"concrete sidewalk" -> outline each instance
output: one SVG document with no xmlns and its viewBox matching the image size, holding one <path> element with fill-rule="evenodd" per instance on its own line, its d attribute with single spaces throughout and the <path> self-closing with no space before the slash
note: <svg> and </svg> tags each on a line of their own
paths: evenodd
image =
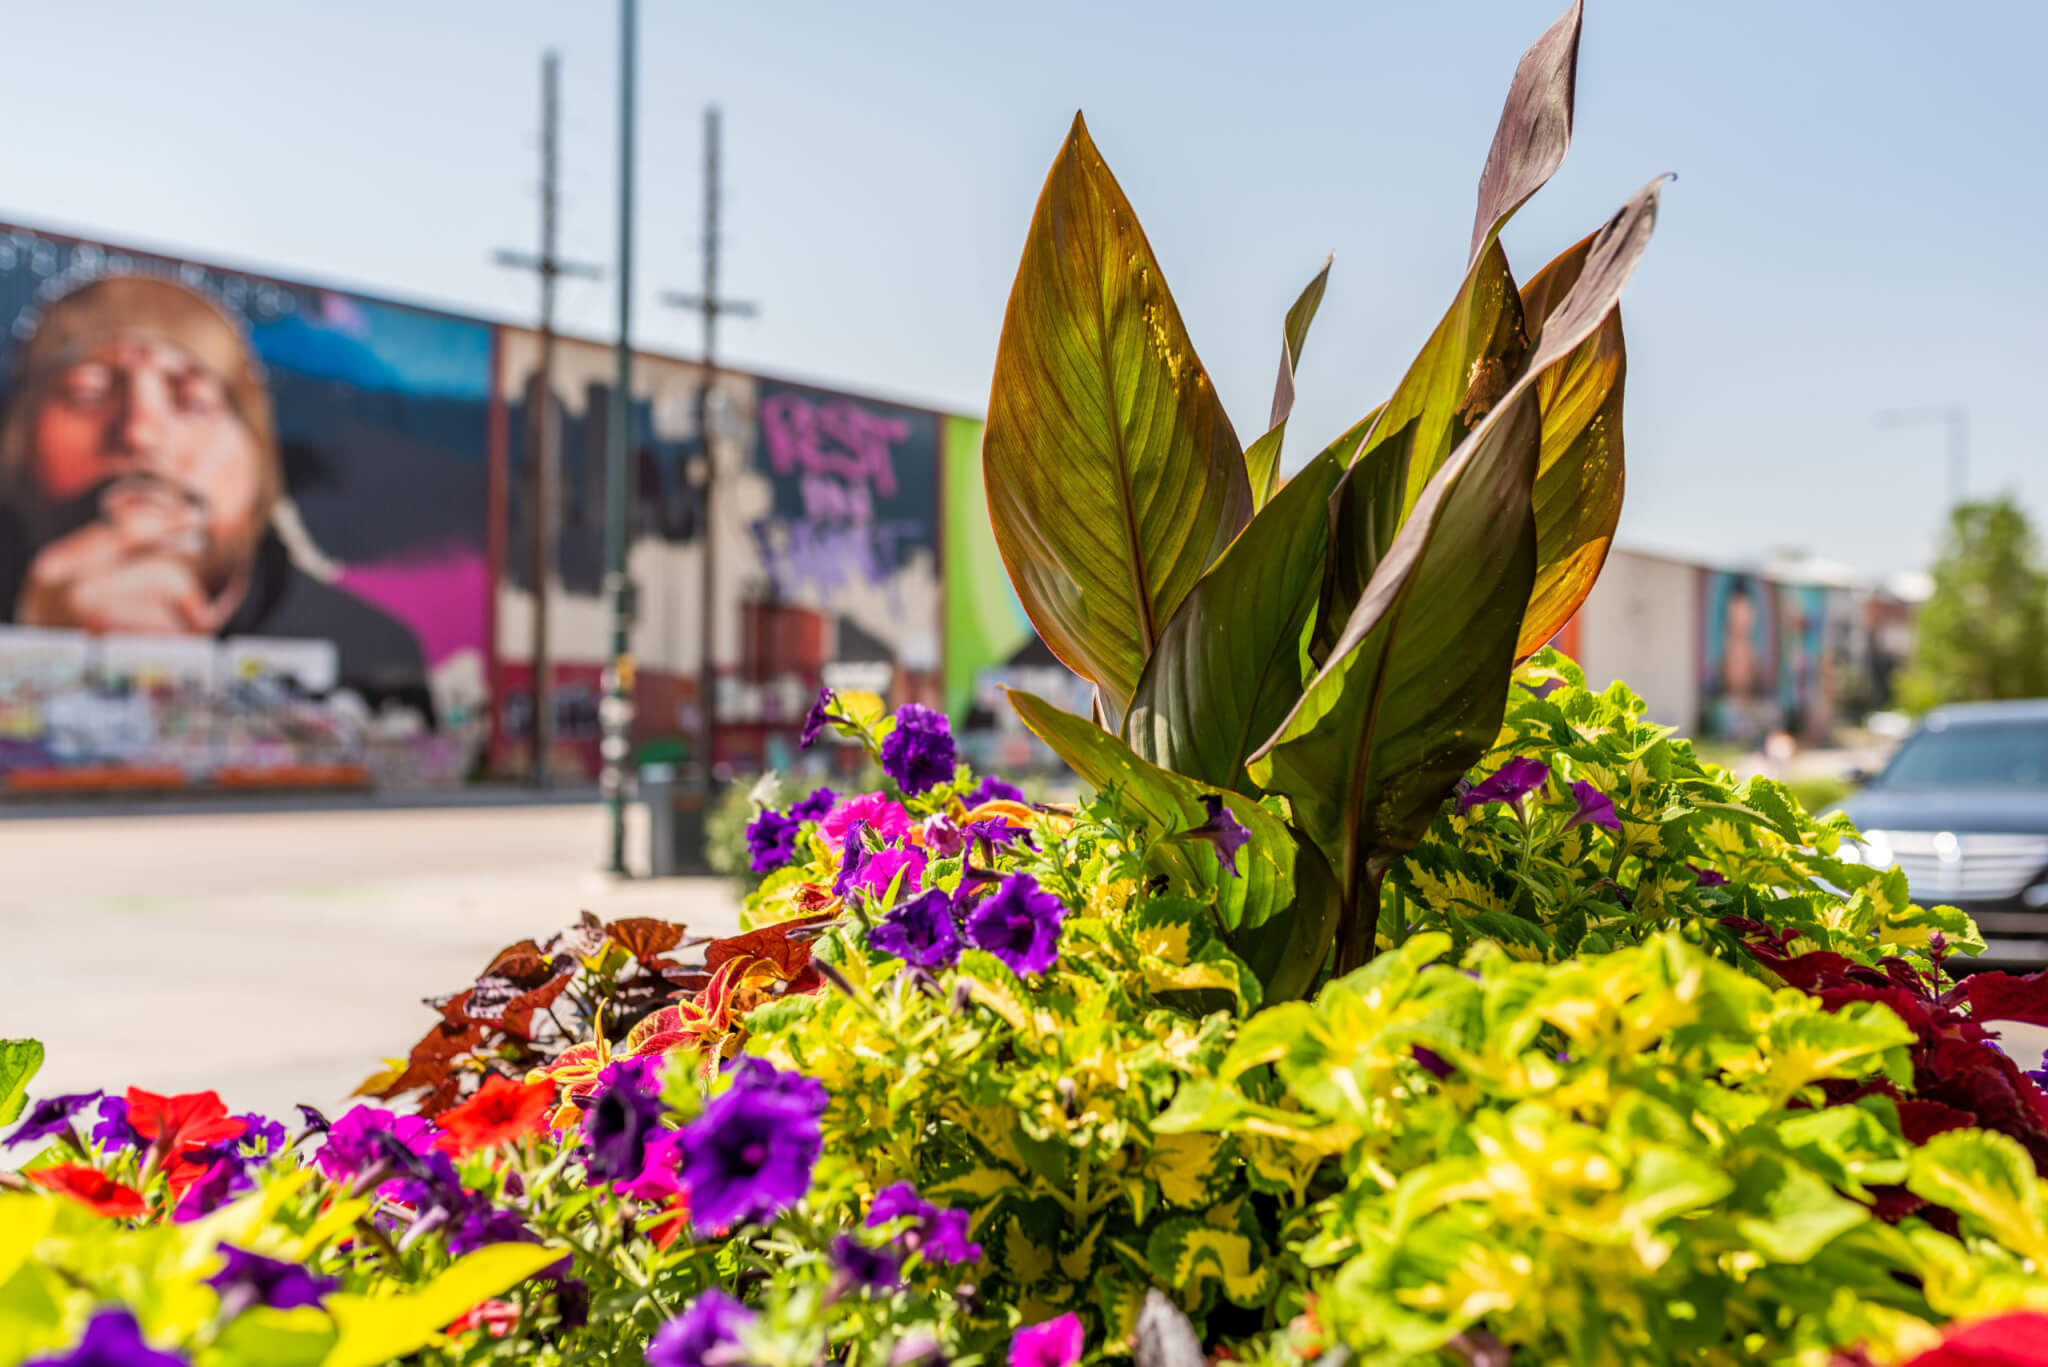
<svg viewBox="0 0 2048 1367">
<path fill-rule="evenodd" d="M 603 917 L 650 915 L 686 922 L 696 934 L 728 934 L 737 928 L 737 904 L 724 880 L 613 880 L 596 872 L 604 841 L 603 815 L 593 804 L 508 803 L 485 806 L 58 816 L 0 823 L 0 1036 L 41 1038 L 49 1054 L 36 1094 L 135 1084 L 161 1091 L 216 1088 L 232 1107 L 282 1111 L 298 1100 L 332 1108 L 385 1057 L 403 1053 L 434 1019 L 419 999 L 465 987 L 498 947 L 525 936 L 543 937 L 587 909 Z M 644 820 L 629 828 L 629 867 L 646 868 Z"/>
</svg>

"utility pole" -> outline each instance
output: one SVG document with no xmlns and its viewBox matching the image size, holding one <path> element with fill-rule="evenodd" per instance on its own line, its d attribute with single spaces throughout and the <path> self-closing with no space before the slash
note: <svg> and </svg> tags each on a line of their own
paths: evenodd
<svg viewBox="0 0 2048 1367">
<path fill-rule="evenodd" d="M 1951 510 L 1967 499 L 1967 471 L 1969 439 L 1967 406 L 1961 403 L 1887 410 L 1881 414 L 1881 425 L 1887 428 L 1926 425 L 1941 423 L 1947 427 L 1949 500 Z"/>
<path fill-rule="evenodd" d="M 706 108 L 705 123 L 702 293 L 694 295 L 670 292 L 663 295 L 663 304 L 700 313 L 702 324 L 702 366 L 696 418 L 702 450 L 702 495 L 704 514 L 701 528 L 703 568 L 700 578 L 700 668 L 698 690 L 699 735 L 696 746 L 708 793 L 713 781 L 717 716 L 714 652 L 717 593 L 716 518 L 717 461 L 713 426 L 713 397 L 716 384 L 716 325 L 720 315 L 751 316 L 757 311 L 752 303 L 724 299 L 719 295 L 718 267 L 720 243 L 720 113 L 715 105 Z"/>
<path fill-rule="evenodd" d="M 620 0 L 620 90 L 616 372 L 607 427 L 604 588 L 610 611 L 610 656 L 604 674 L 604 697 L 600 703 L 602 791 L 609 818 L 609 845 L 606 870 L 615 875 L 625 875 L 625 762 L 629 754 L 634 666 L 629 639 L 634 602 L 626 571 L 628 463 L 633 449 L 629 430 L 631 418 L 631 316 L 636 44 L 636 0 Z"/>
<path fill-rule="evenodd" d="M 529 782 L 541 789 L 550 784 L 549 762 L 554 736 L 554 710 L 548 636 L 549 584 L 554 556 L 553 482 L 558 437 L 553 388 L 555 281 L 564 275 L 595 279 L 602 275 L 598 267 L 561 260 L 557 254 L 558 192 L 558 56 L 552 49 L 544 54 L 542 65 L 542 157 L 540 251 L 538 255 L 500 249 L 494 258 L 498 265 L 536 272 L 540 282 L 537 372 L 528 403 L 529 436 L 527 495 L 531 528 L 533 627 L 531 650 L 531 752 Z"/>
</svg>

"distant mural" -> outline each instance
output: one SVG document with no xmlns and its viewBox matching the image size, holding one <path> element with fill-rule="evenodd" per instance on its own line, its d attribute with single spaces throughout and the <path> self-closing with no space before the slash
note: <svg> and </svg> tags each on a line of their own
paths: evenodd
<svg viewBox="0 0 2048 1367">
<path fill-rule="evenodd" d="M 1701 598 L 1700 691 L 1701 706 L 1700 735 L 1748 744 L 1758 741 L 1784 724 L 1784 711 L 1780 695 L 1778 585 L 1755 575 L 1702 569 L 1699 576 Z"/>
<path fill-rule="evenodd" d="M 414 751 L 405 768 L 460 772 L 484 695 L 488 634 L 488 421 L 492 336 L 489 324 L 19 229 L 0 228 L 0 314 L 9 342 L 0 448 L 0 668 L 7 773 L 141 766 L 188 778 L 356 766 L 394 737 Z"/>
</svg>

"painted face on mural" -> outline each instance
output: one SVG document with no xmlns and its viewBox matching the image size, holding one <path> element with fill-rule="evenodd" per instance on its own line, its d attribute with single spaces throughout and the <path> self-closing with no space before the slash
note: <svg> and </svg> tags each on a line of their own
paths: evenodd
<svg viewBox="0 0 2048 1367">
<path fill-rule="evenodd" d="M 1725 606 L 1725 630 L 1723 646 L 1723 690 L 1730 698 L 1747 699 L 1755 690 L 1756 662 L 1753 640 L 1755 609 L 1750 594 L 1739 589 L 1730 593 Z"/>
<path fill-rule="evenodd" d="M 22 624 L 165 633 L 213 633 L 233 613 L 247 586 L 248 570 L 264 532 L 272 496 L 272 452 L 239 407 L 223 366 L 241 371 L 245 389 L 251 365 L 237 337 L 224 349 L 216 315 L 169 316 L 162 308 L 130 318 L 101 318 L 43 361 L 20 421 L 10 425 L 9 479 L 34 552 L 14 612 Z"/>
</svg>

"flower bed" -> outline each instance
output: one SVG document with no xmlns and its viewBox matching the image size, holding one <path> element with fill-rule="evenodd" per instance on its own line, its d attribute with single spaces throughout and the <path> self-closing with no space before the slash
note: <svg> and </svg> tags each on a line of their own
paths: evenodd
<svg viewBox="0 0 2048 1367">
<path fill-rule="evenodd" d="M 1326 276 L 1290 310 L 1269 428 L 1240 449 L 1131 211 L 1078 120 L 1040 201 L 1003 332 L 984 454 L 992 522 L 1019 594 L 1045 642 L 1098 689 L 1092 722 L 1013 694 L 1019 716 L 1086 781 L 1084 802 L 1049 807 L 963 767 L 937 713 L 825 693 L 803 729 L 867 747 L 882 776 L 872 792 L 763 799 L 745 832 L 753 874 L 742 935 L 694 944 L 679 924 L 591 919 L 505 948 L 436 1018 L 345 1115 L 235 1116 L 215 1095 L 34 1096 L 9 1137 L 28 1160 L 0 1178 L 0 1361 L 91 1367 L 370 1367 L 381 1362 L 915 1367 L 939 1363 L 1342 1364 L 2048 1363 L 2048 1092 L 1995 1046 L 1998 1021 L 2048 1025 L 2048 979 L 1950 973 L 1982 940 L 1954 909 L 1912 906 L 1901 874 L 1850 862 L 1846 821 L 1810 818 L 1778 783 L 1734 780 L 1543 646 L 1591 587 L 1621 506 L 1619 290 L 1649 239 L 1657 184 L 1520 287 L 1497 234 L 1560 162 L 1571 125 L 1577 6 L 1522 59 L 1482 179 L 1469 267 L 1450 310 L 1390 399 L 1283 483 L 1277 476 L 1298 358 Z M 41 1047 L 0 1046 L 0 1114 L 19 1111 Z"/>
</svg>

